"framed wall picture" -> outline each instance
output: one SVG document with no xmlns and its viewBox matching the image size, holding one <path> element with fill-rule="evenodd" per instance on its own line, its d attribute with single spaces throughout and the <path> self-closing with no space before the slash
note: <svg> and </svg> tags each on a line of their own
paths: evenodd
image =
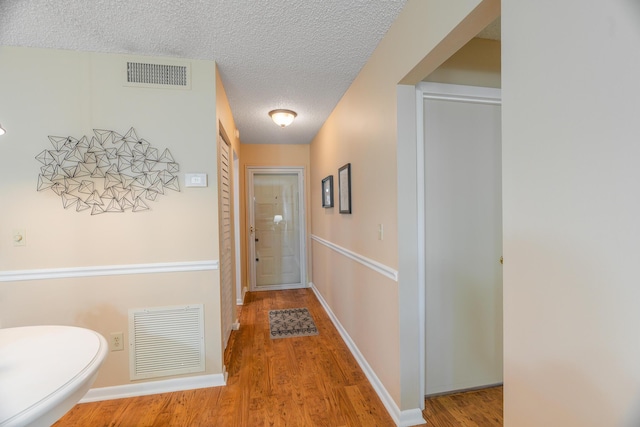
<svg viewBox="0 0 640 427">
<path fill-rule="evenodd" d="M 333 175 L 330 175 L 322 180 L 322 208 L 329 208 L 334 206 L 333 187 Z"/>
<path fill-rule="evenodd" d="M 339 187 L 339 213 L 350 214 L 352 213 L 351 204 L 351 167 L 350 163 L 348 163 L 339 169 L 338 175 Z"/>
</svg>

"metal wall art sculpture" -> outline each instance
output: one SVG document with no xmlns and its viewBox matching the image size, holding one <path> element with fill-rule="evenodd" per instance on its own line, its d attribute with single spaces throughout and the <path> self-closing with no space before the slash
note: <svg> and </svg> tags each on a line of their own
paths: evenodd
<svg viewBox="0 0 640 427">
<path fill-rule="evenodd" d="M 180 191 L 178 176 L 179 166 L 167 148 L 161 153 L 146 140 L 139 138 L 132 127 L 125 135 L 109 130 L 94 129 L 95 136 L 78 139 L 72 137 L 48 136 L 54 149 L 46 149 L 35 157 L 42 164 L 37 186 L 38 191 L 50 190 L 60 196 L 64 209 L 74 208 L 77 212 L 90 211 L 92 215 L 127 211 L 136 212 L 149 210 L 148 202 L 153 201 L 167 190 Z"/>
</svg>

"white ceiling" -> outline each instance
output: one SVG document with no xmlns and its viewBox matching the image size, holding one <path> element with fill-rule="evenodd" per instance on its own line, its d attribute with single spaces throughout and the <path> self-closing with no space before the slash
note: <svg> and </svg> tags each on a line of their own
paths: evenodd
<svg viewBox="0 0 640 427">
<path fill-rule="evenodd" d="M 218 65 L 240 135 L 242 143 L 309 143 L 360 70 L 407 0 L 119 0 L 0 0 L 0 45 L 21 46 L 215 60 Z M 267 112 L 276 108 L 288 108 L 297 111 L 298 117 L 291 127 L 280 129 L 268 117 Z"/>
</svg>

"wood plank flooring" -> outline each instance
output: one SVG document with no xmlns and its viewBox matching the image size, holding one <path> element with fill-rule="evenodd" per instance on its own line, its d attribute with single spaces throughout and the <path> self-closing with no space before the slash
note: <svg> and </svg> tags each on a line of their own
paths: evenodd
<svg viewBox="0 0 640 427">
<path fill-rule="evenodd" d="M 109 426 L 140 427 L 163 426 L 286 427 L 391 426 L 395 424 L 313 293 L 310 289 L 249 293 L 240 315 L 241 330 L 233 331 L 225 358 L 229 374 L 227 386 L 82 404 L 77 405 L 54 425 L 57 427 L 86 426 Z M 269 333 L 268 310 L 299 307 L 308 308 L 320 332 L 318 336 L 271 339 Z"/>
<path fill-rule="evenodd" d="M 460 426 L 471 427 L 503 427 L 503 386 L 429 398 L 425 399 L 425 409 L 422 413 L 429 427 L 456 427 Z"/>
<path fill-rule="evenodd" d="M 313 293 L 310 289 L 286 291 L 249 293 L 240 314 L 241 330 L 232 332 L 225 359 L 229 374 L 227 386 L 81 404 L 77 405 L 53 426 L 58 427 L 154 427 L 158 426 L 291 427 L 396 426 Z M 426 399 L 423 414 L 429 427 L 502 427 L 502 387 L 489 389 Z M 320 332 L 317 336 L 294 338 L 271 339 L 269 335 L 268 310 L 299 307 L 308 308 Z"/>
</svg>

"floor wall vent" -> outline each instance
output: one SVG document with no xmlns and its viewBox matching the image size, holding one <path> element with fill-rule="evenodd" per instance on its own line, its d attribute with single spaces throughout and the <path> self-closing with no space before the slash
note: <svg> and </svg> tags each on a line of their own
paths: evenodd
<svg viewBox="0 0 640 427">
<path fill-rule="evenodd" d="M 203 304 L 183 306 L 136 309 L 129 310 L 130 379 L 136 380 L 198 372 L 203 372 L 205 368 L 205 352 L 204 337 Z"/>
</svg>

